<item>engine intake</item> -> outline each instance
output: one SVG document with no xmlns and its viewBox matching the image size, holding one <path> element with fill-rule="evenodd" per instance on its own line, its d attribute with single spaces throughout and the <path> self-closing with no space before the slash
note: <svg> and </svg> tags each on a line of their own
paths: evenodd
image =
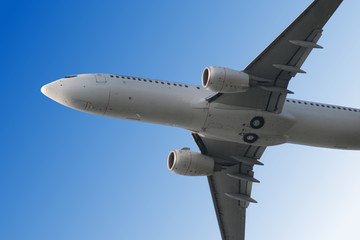
<svg viewBox="0 0 360 240">
<path fill-rule="evenodd" d="M 167 161 L 167 165 L 168 169 L 172 172 L 180 175 L 191 176 L 207 176 L 213 174 L 215 170 L 216 165 L 214 159 L 199 153 L 193 152 L 189 150 L 175 150 L 170 152 Z"/>
<path fill-rule="evenodd" d="M 227 68 L 221 67 L 209 66 L 204 69 L 202 76 L 202 84 L 205 89 L 215 92 L 223 93 L 227 93 L 246 92 L 250 87 L 250 79 L 249 75 L 241 71 L 238 71 Z"/>
</svg>

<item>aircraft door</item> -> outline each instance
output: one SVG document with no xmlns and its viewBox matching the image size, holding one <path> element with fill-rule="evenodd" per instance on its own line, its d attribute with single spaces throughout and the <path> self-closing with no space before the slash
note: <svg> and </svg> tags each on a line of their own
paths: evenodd
<svg viewBox="0 0 360 240">
<path fill-rule="evenodd" d="M 95 75 L 96 79 L 96 83 L 106 83 L 107 82 L 105 77 L 104 74 L 99 74 L 101 73 Z"/>
</svg>

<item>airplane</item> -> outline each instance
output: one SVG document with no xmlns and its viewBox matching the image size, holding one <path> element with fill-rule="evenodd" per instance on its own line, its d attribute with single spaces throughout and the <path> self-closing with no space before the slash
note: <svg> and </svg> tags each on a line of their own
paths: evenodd
<svg viewBox="0 0 360 240">
<path fill-rule="evenodd" d="M 187 148 L 171 151 L 168 156 L 167 167 L 173 173 L 188 176 L 207 176 L 222 239 L 226 240 L 245 239 L 245 223 L 246 209 L 250 203 L 257 203 L 251 196 L 252 184 L 260 182 L 254 176 L 254 165 L 264 165 L 259 160 L 267 147 L 288 143 L 327 148 L 350 150 L 360 150 L 360 109 L 289 98 L 286 96 L 293 93 L 288 87 L 289 81 L 298 74 L 306 72 L 300 68 L 313 50 L 322 48 L 318 43 L 325 25 L 343 0 L 316 0 L 261 53 L 247 67 L 240 71 L 223 67 L 211 66 L 204 68 L 201 81 L 202 86 L 138 77 L 113 74 L 86 74 L 70 75 L 45 85 L 40 89 L 43 94 L 61 104 L 79 111 L 102 116 L 160 124 L 183 128 L 190 131 L 201 153 L 194 152 Z"/>
</svg>

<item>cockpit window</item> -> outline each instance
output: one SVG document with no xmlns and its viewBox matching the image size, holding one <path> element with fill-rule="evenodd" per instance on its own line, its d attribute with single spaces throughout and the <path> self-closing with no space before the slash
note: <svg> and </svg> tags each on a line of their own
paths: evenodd
<svg viewBox="0 0 360 240">
<path fill-rule="evenodd" d="M 73 78 L 78 76 L 76 75 L 70 75 L 68 76 L 63 77 L 65 78 Z"/>
</svg>

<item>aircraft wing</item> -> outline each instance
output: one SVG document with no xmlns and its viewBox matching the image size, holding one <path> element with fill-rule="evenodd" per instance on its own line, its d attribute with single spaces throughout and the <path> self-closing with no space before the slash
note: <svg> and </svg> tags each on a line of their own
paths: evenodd
<svg viewBox="0 0 360 240">
<path fill-rule="evenodd" d="M 301 68 L 304 62 L 314 48 L 323 48 L 317 44 L 322 33 L 322 29 L 326 23 L 340 5 L 343 0 L 315 0 L 288 28 L 284 31 L 257 57 L 243 70 L 250 75 L 250 78 L 260 82 L 259 87 L 254 87 L 244 93 L 226 94 L 217 94 L 209 101 L 215 101 L 221 103 L 259 109 L 271 112 L 281 112 L 287 93 L 291 93 L 287 89 L 290 79 L 298 73 L 306 73 Z"/>
<path fill-rule="evenodd" d="M 254 178 L 253 165 L 263 165 L 258 161 L 265 149 L 265 147 L 254 146 L 205 138 L 193 133 L 193 137 L 203 155 L 204 154 L 213 157 L 217 163 L 223 166 L 222 170 L 208 177 L 209 184 L 221 234 L 223 240 L 243 240 L 245 236 L 245 217 L 246 209 L 250 202 L 257 202 L 251 196 L 252 183 L 259 181 Z"/>
<path fill-rule="evenodd" d="M 323 27 L 343 0 L 315 0 L 309 7 L 256 58 L 244 70 L 252 80 L 258 81 L 258 86 L 252 87 L 247 92 L 237 93 L 219 93 L 207 99 L 209 103 L 217 103 L 267 111 L 277 113 L 281 113 L 287 94 L 291 92 L 287 89 L 290 79 L 298 73 L 304 73 L 301 67 L 314 48 L 321 48 L 317 43 L 321 36 Z M 244 239 L 245 231 L 245 217 L 246 209 L 250 202 L 256 202 L 251 196 L 252 183 L 258 182 L 253 176 L 253 165 L 262 163 L 258 161 L 266 147 L 248 145 L 206 138 L 193 133 L 194 138 L 202 154 L 213 157 L 218 164 L 222 166 L 222 170 L 208 177 L 209 184 L 221 233 L 223 240 Z"/>
</svg>

